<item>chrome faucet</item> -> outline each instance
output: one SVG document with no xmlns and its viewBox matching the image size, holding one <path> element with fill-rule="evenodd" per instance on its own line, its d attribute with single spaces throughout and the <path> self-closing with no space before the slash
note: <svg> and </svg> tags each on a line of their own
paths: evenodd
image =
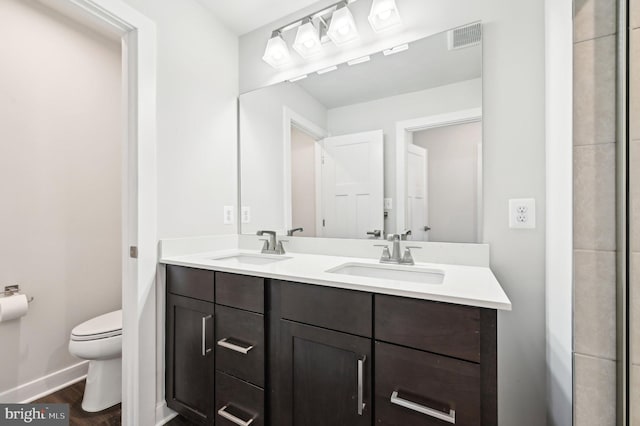
<svg viewBox="0 0 640 426">
<path fill-rule="evenodd" d="M 287 241 L 283 240 L 278 241 L 276 235 L 275 231 L 261 230 L 256 232 L 258 236 L 268 235 L 270 237 L 267 239 L 261 239 L 261 241 L 265 241 L 261 251 L 264 254 L 276 254 L 280 255 L 285 254 L 285 251 L 282 243 Z"/>
<path fill-rule="evenodd" d="M 402 264 L 412 265 L 415 263 L 411 253 L 411 249 L 419 249 L 422 247 L 412 246 L 406 246 L 404 253 L 401 257 L 401 251 L 400 242 L 402 238 L 402 234 L 391 234 L 386 237 L 388 241 L 392 242 L 392 250 L 390 253 L 388 245 L 375 245 L 383 248 L 383 252 L 379 263 Z M 404 233 L 406 239 L 406 233 Z"/>
</svg>

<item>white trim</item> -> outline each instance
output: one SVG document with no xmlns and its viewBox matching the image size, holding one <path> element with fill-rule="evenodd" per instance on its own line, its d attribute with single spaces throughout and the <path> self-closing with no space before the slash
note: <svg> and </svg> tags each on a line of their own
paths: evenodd
<svg viewBox="0 0 640 426">
<path fill-rule="evenodd" d="M 54 372 L 24 384 L 0 393 L 0 401 L 3 403 L 29 403 L 80 381 L 84 379 L 87 374 L 89 361 L 83 361 L 78 363 Z"/>
<path fill-rule="evenodd" d="M 123 324 L 122 425 L 142 425 L 155 423 L 156 390 L 155 317 L 155 279 L 157 260 L 157 209 L 156 132 L 156 28 L 153 22 L 121 0 L 45 0 L 52 6 L 77 19 L 89 22 L 103 31 L 107 29 L 121 37 L 123 65 L 123 104 L 125 131 L 123 135 L 123 175 L 122 284 Z M 129 258 L 129 246 L 138 246 L 138 259 Z"/>
<path fill-rule="evenodd" d="M 322 237 L 324 228 L 323 225 L 323 216 L 322 187 L 322 177 L 323 145 L 320 143 L 316 143 L 314 151 L 315 157 L 315 216 L 316 220 L 315 227 L 315 237 Z"/>
<path fill-rule="evenodd" d="M 318 126 L 310 120 L 299 114 L 287 106 L 283 106 L 283 149 L 282 153 L 283 157 L 283 209 L 284 213 L 283 224 L 283 231 L 293 228 L 292 219 L 292 212 L 291 165 L 291 128 L 294 126 L 307 133 L 317 140 L 323 139 L 327 134 L 326 130 Z"/>
<path fill-rule="evenodd" d="M 414 119 L 396 122 L 396 198 L 395 202 L 396 216 L 396 231 L 401 232 L 405 228 L 406 216 L 405 208 L 406 190 L 406 146 L 410 141 L 407 136 L 414 132 L 440 127 L 475 122 L 482 120 L 482 107 L 417 118 Z"/>
<path fill-rule="evenodd" d="M 156 426 L 160 426 L 166 424 L 174 418 L 179 414 L 167 407 L 166 401 L 163 401 L 157 404 L 156 409 Z"/>
<path fill-rule="evenodd" d="M 571 0 L 545 0 L 545 17 L 546 119 L 546 275 L 545 295 L 546 303 L 546 326 L 547 404 L 548 424 L 555 426 L 572 426 L 573 383 L 572 358 L 572 330 L 573 210 L 573 145 L 572 141 L 573 103 L 573 6 Z"/>
</svg>

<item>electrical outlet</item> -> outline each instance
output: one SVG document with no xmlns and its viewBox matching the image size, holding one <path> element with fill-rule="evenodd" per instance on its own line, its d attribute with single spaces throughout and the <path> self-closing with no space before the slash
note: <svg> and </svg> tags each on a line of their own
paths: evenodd
<svg viewBox="0 0 640 426">
<path fill-rule="evenodd" d="M 536 227 L 535 206 L 535 199 L 511 199 L 509 202 L 509 227 L 513 229 L 533 229 Z"/>
<path fill-rule="evenodd" d="M 223 223 L 226 224 L 233 224 L 234 222 L 234 207 L 232 206 L 224 206 L 224 210 Z"/>
<path fill-rule="evenodd" d="M 384 198 L 384 209 L 387 210 L 392 210 L 393 206 L 392 202 L 392 198 Z"/>
<path fill-rule="evenodd" d="M 250 223 L 251 219 L 251 214 L 250 207 L 248 206 L 242 206 L 241 211 L 241 223 L 246 224 Z"/>
</svg>

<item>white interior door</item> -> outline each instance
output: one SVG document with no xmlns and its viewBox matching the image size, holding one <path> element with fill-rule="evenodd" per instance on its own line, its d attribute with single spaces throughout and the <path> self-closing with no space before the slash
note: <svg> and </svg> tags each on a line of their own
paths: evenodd
<svg viewBox="0 0 640 426">
<path fill-rule="evenodd" d="M 374 131 L 326 138 L 322 141 L 323 148 L 322 165 L 322 186 L 321 190 L 322 210 L 322 236 L 327 237 L 354 238 L 367 238 L 367 232 L 384 229 L 383 193 L 383 130 Z"/>
<path fill-rule="evenodd" d="M 427 176 L 428 153 L 426 149 L 409 143 L 407 150 L 407 221 L 408 227 L 411 231 L 412 239 L 419 241 L 428 241 L 428 232 L 425 227 L 428 227 L 428 199 Z"/>
</svg>

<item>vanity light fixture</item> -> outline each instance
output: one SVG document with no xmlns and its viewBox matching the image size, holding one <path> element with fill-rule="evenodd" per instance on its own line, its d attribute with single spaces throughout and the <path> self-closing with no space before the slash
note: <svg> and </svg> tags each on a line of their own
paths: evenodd
<svg viewBox="0 0 640 426">
<path fill-rule="evenodd" d="M 337 5 L 337 9 L 333 12 L 327 33 L 327 35 L 333 42 L 336 46 L 342 46 L 358 39 L 359 35 L 353 15 L 347 6 L 347 2 L 343 2 Z"/>
<path fill-rule="evenodd" d="M 358 58 L 349 61 L 346 63 L 350 66 L 352 66 L 364 63 L 370 61 L 371 57 L 369 56 L 365 56 Z"/>
<path fill-rule="evenodd" d="M 262 59 L 274 68 L 279 68 L 289 63 L 291 58 L 287 45 L 279 31 L 274 31 L 271 36 L 267 44 L 264 55 Z"/>
<path fill-rule="evenodd" d="M 322 46 L 319 29 L 310 18 L 306 18 L 298 28 L 293 47 L 303 58 L 307 59 L 315 56 L 322 52 Z"/>
<path fill-rule="evenodd" d="M 409 44 L 404 44 L 392 48 L 390 49 L 383 50 L 384 57 L 385 56 L 387 56 L 391 55 L 405 51 L 409 49 Z"/>
<path fill-rule="evenodd" d="M 318 73 L 316 74 L 320 75 L 325 74 L 336 70 L 339 68 L 336 66 L 332 66 L 325 68 L 316 72 Z"/>
<path fill-rule="evenodd" d="M 371 27 L 377 32 L 381 32 L 398 26 L 402 24 L 395 0 L 373 0 L 372 6 L 368 17 Z"/>
</svg>

